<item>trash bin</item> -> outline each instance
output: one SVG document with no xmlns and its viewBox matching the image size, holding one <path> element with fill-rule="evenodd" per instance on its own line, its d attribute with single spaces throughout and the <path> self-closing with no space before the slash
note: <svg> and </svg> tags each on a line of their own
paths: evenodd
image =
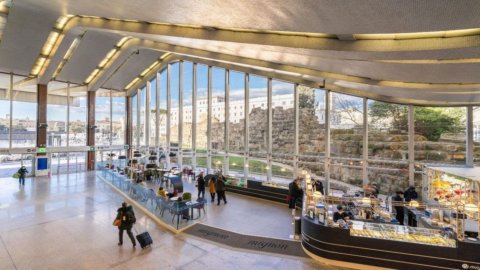
<svg viewBox="0 0 480 270">
<path fill-rule="evenodd" d="M 301 217 L 295 217 L 294 220 L 295 235 L 300 235 L 301 233 Z"/>
</svg>

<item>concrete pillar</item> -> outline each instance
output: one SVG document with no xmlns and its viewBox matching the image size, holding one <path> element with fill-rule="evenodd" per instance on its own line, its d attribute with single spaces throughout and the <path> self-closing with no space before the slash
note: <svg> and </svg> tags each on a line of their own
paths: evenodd
<svg viewBox="0 0 480 270">
<path fill-rule="evenodd" d="M 88 91 L 87 94 L 87 146 L 95 146 L 95 128 L 91 127 L 95 125 L 95 102 L 96 92 L 94 91 Z M 87 156 L 87 170 L 95 170 L 95 151 L 88 151 Z"/>
<path fill-rule="evenodd" d="M 40 127 L 40 124 L 46 124 L 47 122 L 47 85 L 42 84 L 38 84 L 37 87 L 37 143 L 37 147 L 44 147 L 46 146 L 47 134 L 47 128 L 46 126 Z M 40 155 L 46 155 L 44 154 L 37 154 Z"/>
</svg>

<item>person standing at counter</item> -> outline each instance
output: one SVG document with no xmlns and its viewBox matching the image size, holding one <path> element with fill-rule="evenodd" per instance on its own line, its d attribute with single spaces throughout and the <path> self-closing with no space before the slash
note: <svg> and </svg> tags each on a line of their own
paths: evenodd
<svg viewBox="0 0 480 270">
<path fill-rule="evenodd" d="M 314 182 L 315 188 L 315 190 L 319 192 L 323 195 L 324 195 L 324 190 L 323 183 L 318 179 L 317 178 Z"/>
<path fill-rule="evenodd" d="M 395 196 L 392 199 L 393 204 L 394 202 L 394 207 L 396 211 L 396 219 L 399 221 L 400 225 L 404 225 L 404 218 L 405 214 L 404 209 L 404 193 L 401 191 L 397 191 Z"/>
<path fill-rule="evenodd" d="M 296 179 L 292 181 L 289 185 L 289 193 L 288 191 L 289 199 L 289 209 L 292 209 L 292 215 L 295 215 L 296 205 L 297 200 L 302 198 L 303 192 L 301 188 L 300 187 L 300 178 L 296 178 Z"/>
<path fill-rule="evenodd" d="M 410 186 L 404 193 L 404 196 L 405 202 L 409 202 L 418 198 L 418 193 L 416 191 L 414 186 Z"/>
</svg>

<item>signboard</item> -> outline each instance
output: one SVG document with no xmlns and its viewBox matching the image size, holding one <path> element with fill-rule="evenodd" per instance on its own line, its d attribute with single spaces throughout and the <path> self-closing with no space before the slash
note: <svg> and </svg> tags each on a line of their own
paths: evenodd
<svg viewBox="0 0 480 270">
<path fill-rule="evenodd" d="M 47 151 L 45 147 L 38 147 L 37 149 L 37 153 L 46 153 Z"/>
</svg>

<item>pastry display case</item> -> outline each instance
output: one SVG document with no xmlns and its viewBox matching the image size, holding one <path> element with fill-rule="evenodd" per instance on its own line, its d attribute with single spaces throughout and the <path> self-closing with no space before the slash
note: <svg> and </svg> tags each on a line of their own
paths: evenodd
<svg viewBox="0 0 480 270">
<path fill-rule="evenodd" d="M 450 247 L 456 247 L 456 241 L 453 237 L 453 234 L 448 230 L 443 231 L 439 230 L 405 226 L 400 226 L 389 224 L 375 223 L 359 221 L 351 221 L 350 232 L 350 236 L 374 238 L 388 240 L 422 244 L 439 246 Z"/>
</svg>

